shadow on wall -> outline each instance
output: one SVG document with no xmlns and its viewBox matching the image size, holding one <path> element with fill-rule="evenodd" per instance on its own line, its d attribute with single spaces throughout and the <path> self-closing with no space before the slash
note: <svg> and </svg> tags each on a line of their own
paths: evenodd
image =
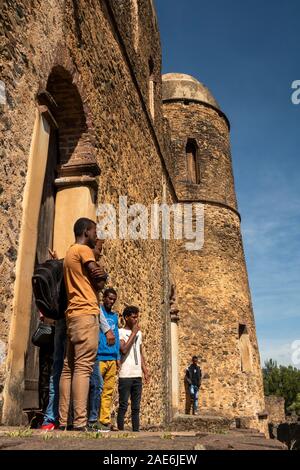
<svg viewBox="0 0 300 470">
<path fill-rule="evenodd" d="M 53 98 L 55 107 L 51 109 L 57 122 L 58 126 L 59 165 L 64 165 L 71 160 L 84 160 L 93 154 L 94 143 L 87 125 L 86 116 L 81 97 L 77 88 L 72 80 L 72 76 L 61 66 L 54 67 L 48 79 L 46 90 Z"/>
<path fill-rule="evenodd" d="M 293 423 L 284 422 L 286 423 L 281 423 L 277 425 L 269 424 L 269 429 L 271 439 L 276 439 L 283 443 L 287 445 L 289 450 L 300 450 L 300 421 Z"/>
</svg>

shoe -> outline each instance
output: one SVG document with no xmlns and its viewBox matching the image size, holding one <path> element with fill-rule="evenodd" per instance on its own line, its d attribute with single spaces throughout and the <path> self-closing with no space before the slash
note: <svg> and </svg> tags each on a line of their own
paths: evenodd
<svg viewBox="0 0 300 470">
<path fill-rule="evenodd" d="M 110 431 L 116 432 L 120 430 L 112 424 L 110 426 Z"/>
<path fill-rule="evenodd" d="M 102 432 L 109 432 L 111 430 L 110 425 L 111 427 L 110 423 L 108 424 L 104 424 L 100 422 L 98 422 L 97 425 L 97 431 Z"/>
<path fill-rule="evenodd" d="M 87 429 L 90 432 L 108 432 L 112 429 L 110 429 L 110 424 L 108 425 L 106 425 L 100 422 L 94 421 L 96 422 L 88 422 Z"/>
<path fill-rule="evenodd" d="M 95 422 L 88 422 L 87 427 L 87 431 L 90 432 L 100 432 L 101 428 L 100 427 L 100 422 L 99 424 L 96 420 Z"/>
<path fill-rule="evenodd" d="M 87 427 L 91 428 L 97 425 L 98 423 L 98 421 L 88 421 L 87 423 Z"/>
<path fill-rule="evenodd" d="M 57 429 L 60 431 L 66 431 L 67 430 L 67 426 L 59 425 Z"/>
<path fill-rule="evenodd" d="M 72 431 L 81 432 L 85 432 L 89 431 L 88 427 L 87 426 L 84 426 L 80 427 L 73 427 Z"/>
<path fill-rule="evenodd" d="M 100 429 L 99 428 L 97 423 L 91 426 L 87 425 L 87 426 L 78 427 L 74 427 L 72 430 L 72 431 L 79 432 L 99 432 L 102 430 Z"/>
<path fill-rule="evenodd" d="M 40 426 L 40 430 L 47 431 L 52 431 L 56 429 L 57 429 L 57 425 L 56 425 L 53 423 L 49 423 L 47 424 L 43 424 Z"/>
</svg>

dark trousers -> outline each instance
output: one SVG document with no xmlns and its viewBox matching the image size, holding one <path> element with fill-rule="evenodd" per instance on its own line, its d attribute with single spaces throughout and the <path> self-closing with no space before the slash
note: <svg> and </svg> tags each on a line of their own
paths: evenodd
<svg viewBox="0 0 300 470">
<path fill-rule="evenodd" d="M 140 406 L 142 391 L 142 377 L 137 378 L 119 378 L 119 407 L 117 419 L 118 429 L 120 430 L 124 430 L 124 420 L 126 412 L 128 407 L 128 402 L 130 396 L 131 399 L 132 426 L 134 432 L 139 432 L 139 418 Z"/>
<path fill-rule="evenodd" d="M 49 398 L 49 384 L 51 373 L 52 366 L 53 362 L 53 344 L 48 344 L 50 345 L 45 345 L 40 347 L 39 354 L 39 380 L 38 384 L 39 394 L 39 407 L 44 414 L 48 406 Z"/>
</svg>

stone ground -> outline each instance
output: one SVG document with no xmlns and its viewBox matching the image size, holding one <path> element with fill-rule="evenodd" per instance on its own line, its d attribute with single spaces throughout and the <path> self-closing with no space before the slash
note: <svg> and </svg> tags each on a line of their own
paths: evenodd
<svg viewBox="0 0 300 470">
<path fill-rule="evenodd" d="M 252 430 L 231 430 L 218 434 L 193 431 L 177 432 L 141 432 L 137 434 L 128 432 L 114 432 L 97 434 L 93 433 L 81 433 L 66 431 L 43 432 L 38 430 L 16 427 L 2 427 L 0 429 L 0 450 L 115 450 L 172 450 L 176 451 L 189 450 L 287 450 L 286 446 L 278 441 L 265 438 L 262 434 Z"/>
</svg>

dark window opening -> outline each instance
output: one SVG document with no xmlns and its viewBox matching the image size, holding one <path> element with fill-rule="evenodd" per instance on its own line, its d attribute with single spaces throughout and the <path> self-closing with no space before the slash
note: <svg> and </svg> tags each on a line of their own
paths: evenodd
<svg viewBox="0 0 300 470">
<path fill-rule="evenodd" d="M 189 183 L 198 184 L 200 183 L 200 175 L 198 159 L 198 147 L 195 140 L 193 139 L 189 139 L 186 146 L 187 171 L 187 180 Z"/>
</svg>

